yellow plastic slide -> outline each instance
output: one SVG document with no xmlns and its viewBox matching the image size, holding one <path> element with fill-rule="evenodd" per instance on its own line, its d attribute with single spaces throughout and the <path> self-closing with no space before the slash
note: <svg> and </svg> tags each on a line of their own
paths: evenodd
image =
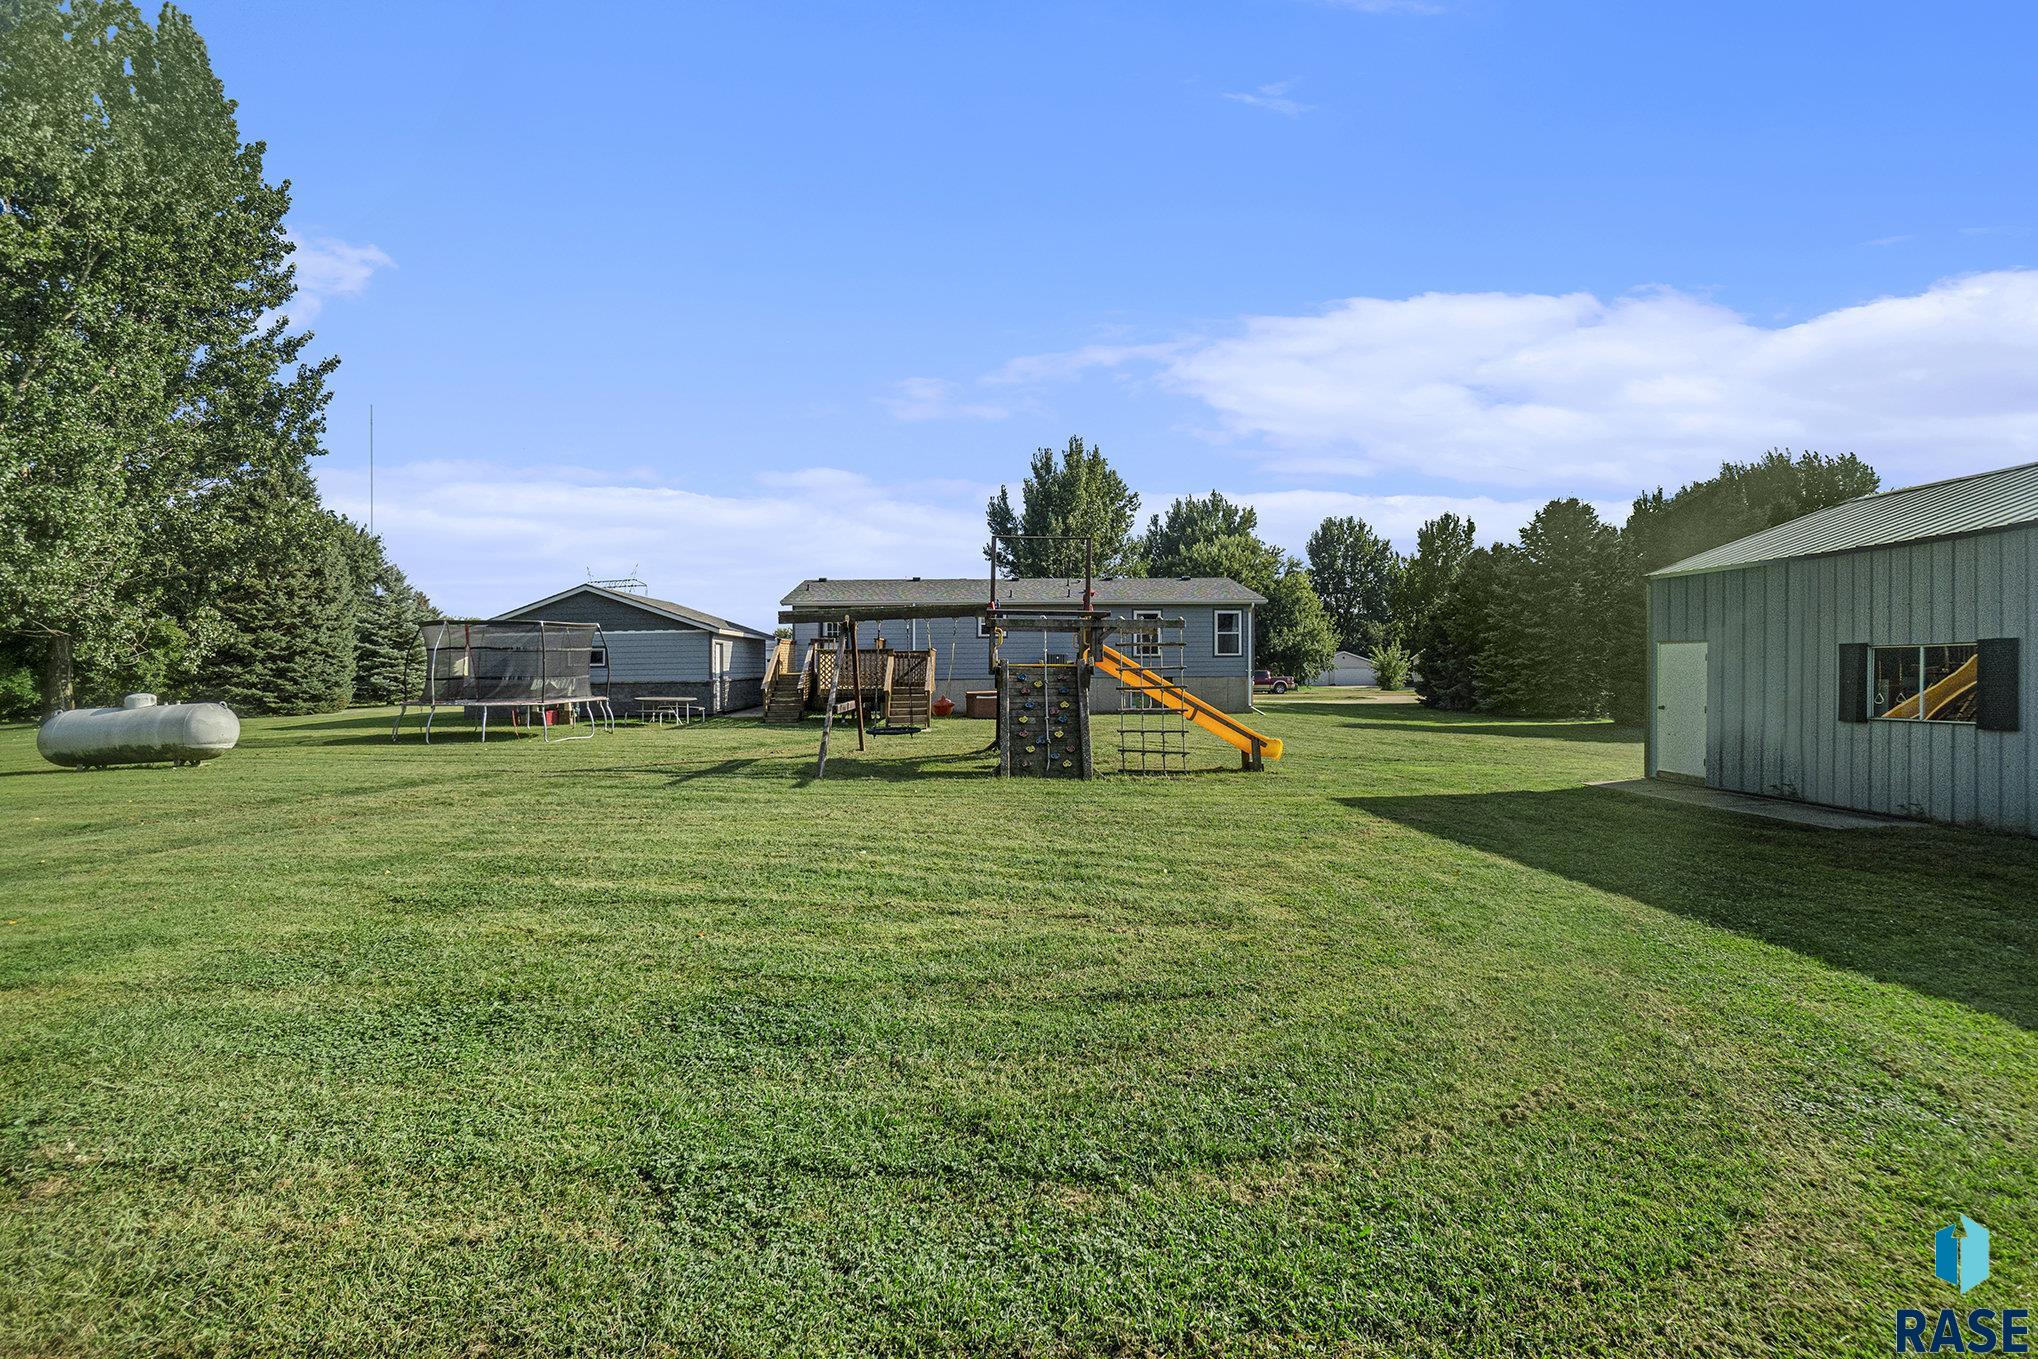
<svg viewBox="0 0 2038 1359">
<path fill-rule="evenodd" d="M 1928 719 L 1934 719 L 1965 697 L 1978 683 L 1978 656 L 1969 658 L 1960 666 L 1936 682 L 1922 694 L 1913 696 L 1898 704 L 1882 716 L 1893 718 L 1915 718 L 1922 707 Z"/>
<path fill-rule="evenodd" d="M 1256 748 L 1265 758 L 1279 760 L 1283 753 L 1283 742 L 1248 728 L 1223 712 L 1108 646 L 1102 646 L 1095 665 L 1107 675 L 1143 693 L 1163 706 L 1182 713 L 1188 720 L 1251 756 Z"/>
</svg>

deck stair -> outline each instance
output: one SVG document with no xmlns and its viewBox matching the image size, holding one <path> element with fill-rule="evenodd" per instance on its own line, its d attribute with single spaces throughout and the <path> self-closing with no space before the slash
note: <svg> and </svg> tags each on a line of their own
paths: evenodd
<svg viewBox="0 0 2038 1359">
<path fill-rule="evenodd" d="M 931 725 L 934 693 L 934 651 L 930 650 L 891 650 L 885 656 L 882 680 L 885 730 L 893 732 L 925 729 Z"/>
<path fill-rule="evenodd" d="M 812 675 L 812 648 L 808 647 L 808 657 L 801 663 L 795 666 L 791 639 L 777 640 L 768 664 L 763 687 L 763 720 L 768 723 L 796 723 L 802 720 L 807 707 Z"/>
</svg>

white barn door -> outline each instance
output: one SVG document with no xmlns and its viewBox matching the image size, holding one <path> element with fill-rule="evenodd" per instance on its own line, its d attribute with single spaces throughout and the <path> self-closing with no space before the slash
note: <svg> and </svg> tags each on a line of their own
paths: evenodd
<svg viewBox="0 0 2038 1359">
<path fill-rule="evenodd" d="M 1657 773 L 1705 780 L 1708 743 L 1707 682 L 1707 644 L 1703 642 L 1661 642 L 1656 647 L 1656 710 L 1653 715 Z"/>
</svg>

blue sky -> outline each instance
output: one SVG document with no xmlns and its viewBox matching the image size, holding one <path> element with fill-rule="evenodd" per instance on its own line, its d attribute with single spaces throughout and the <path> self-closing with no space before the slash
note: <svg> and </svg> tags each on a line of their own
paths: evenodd
<svg viewBox="0 0 2038 1359">
<path fill-rule="evenodd" d="M 595 575 L 639 573 L 657 593 L 766 625 L 783 590 L 805 575 L 975 573 L 988 490 L 1021 474 L 1030 449 L 1080 433 L 1100 443 L 1152 507 L 1213 486 L 1255 502 L 1273 538 L 1296 550 L 1323 513 L 1360 512 L 1406 545 L 1419 519 L 1454 506 L 1505 537 L 1545 498 L 1578 493 L 1618 514 L 1634 493 L 1779 445 L 1861 453 L 1894 484 L 2038 457 L 2038 84 L 2028 76 L 2038 12 L 2022 5 L 1350 3 L 513 6 L 190 2 L 249 137 L 268 141 L 270 174 L 293 180 L 306 321 L 342 359 L 321 480 L 333 505 L 365 518 L 366 408 L 377 409 L 377 523 L 399 561 L 446 610 L 493 612 Z"/>
</svg>

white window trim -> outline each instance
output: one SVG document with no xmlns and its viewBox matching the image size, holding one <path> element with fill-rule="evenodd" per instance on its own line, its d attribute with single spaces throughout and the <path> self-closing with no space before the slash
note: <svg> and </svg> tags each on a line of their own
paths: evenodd
<svg viewBox="0 0 2038 1359">
<path fill-rule="evenodd" d="M 976 620 L 977 634 L 978 639 L 987 640 L 991 638 L 992 632 L 988 615 L 979 615 Z"/>
<path fill-rule="evenodd" d="M 841 633 L 841 623 L 826 621 L 822 621 L 817 624 L 818 630 L 817 637 L 821 640 L 835 640 Z"/>
<path fill-rule="evenodd" d="M 599 646 L 590 648 L 590 668 L 607 668 L 608 662 L 607 646 Z"/>
<path fill-rule="evenodd" d="M 1134 658 L 1142 662 L 1159 662 L 1161 658 L 1161 648 L 1158 631 L 1151 634 L 1140 634 L 1142 640 L 1135 642 L 1133 649 Z M 1164 616 L 1161 610 L 1134 610 L 1131 615 L 1134 621 L 1158 621 Z"/>
<path fill-rule="evenodd" d="M 1244 611 L 1239 609 L 1220 609 L 1213 612 L 1213 656 L 1226 659 L 1241 658 L 1245 655 L 1244 642 Z M 1235 619 L 1234 650 L 1227 652 L 1222 649 L 1224 631 L 1220 621 L 1227 616 Z"/>
</svg>

